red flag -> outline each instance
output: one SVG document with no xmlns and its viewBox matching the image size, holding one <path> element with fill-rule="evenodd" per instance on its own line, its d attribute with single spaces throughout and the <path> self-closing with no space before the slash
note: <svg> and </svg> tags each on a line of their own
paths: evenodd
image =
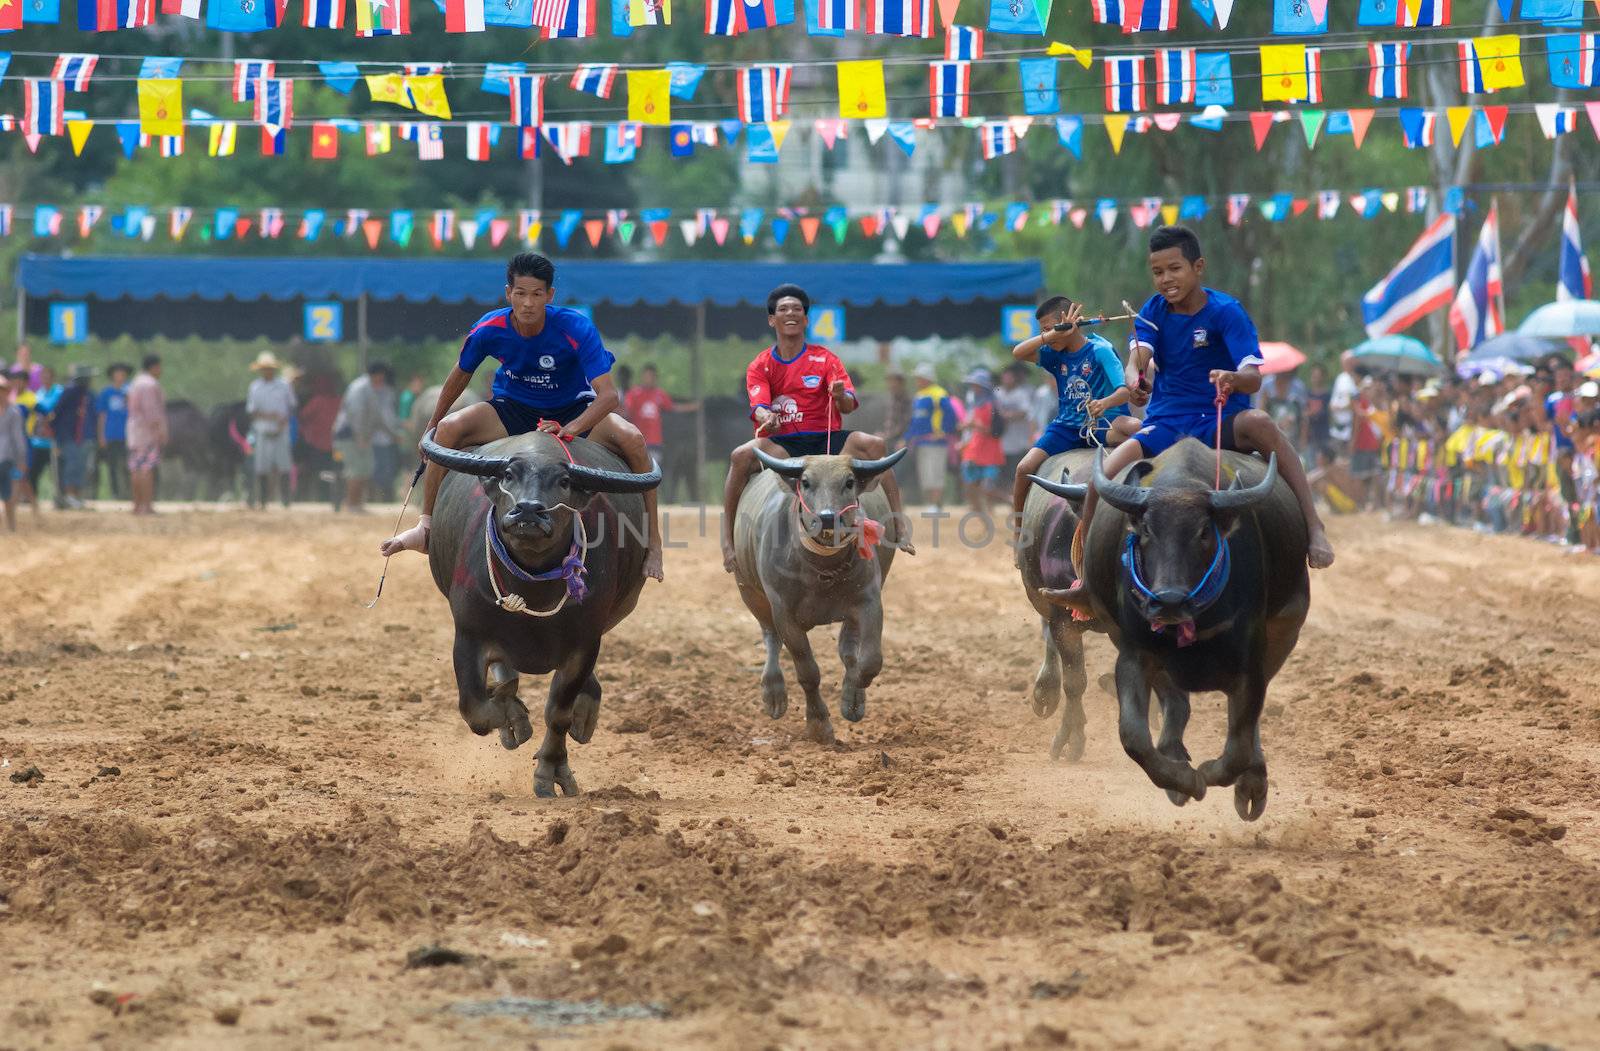
<svg viewBox="0 0 1600 1051">
<path fill-rule="evenodd" d="M 1250 122 L 1254 136 L 1255 147 L 1258 152 L 1262 149 L 1273 124 L 1275 116 L 1274 111 L 1254 111 L 1249 114 Z"/>
<path fill-rule="evenodd" d="M 330 123 L 317 123 L 312 125 L 312 139 L 311 158 L 316 159 L 336 159 L 338 155 L 338 129 Z"/>
<path fill-rule="evenodd" d="M 819 230 L 821 221 L 819 217 L 802 217 L 800 223 L 803 237 L 807 245 L 813 244 Z"/>
</svg>

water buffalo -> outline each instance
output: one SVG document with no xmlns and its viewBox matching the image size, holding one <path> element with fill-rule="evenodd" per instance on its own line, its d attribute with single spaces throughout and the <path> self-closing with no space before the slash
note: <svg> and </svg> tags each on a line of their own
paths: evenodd
<svg viewBox="0 0 1600 1051">
<path fill-rule="evenodd" d="M 840 455 L 779 459 L 757 450 L 756 455 L 767 469 L 751 480 L 741 497 L 734 532 L 737 563 L 734 575 L 742 598 L 761 626 L 767 655 L 762 681 L 764 705 L 772 719 L 782 718 L 787 708 L 787 691 L 779 661 L 779 643 L 788 649 L 806 697 L 807 736 L 818 743 L 833 744 L 835 735 L 820 690 L 820 672 L 809 643 L 808 631 L 821 624 L 843 623 L 837 648 L 845 668 L 840 707 L 841 716 L 854 723 L 865 716 L 866 690 L 881 669 L 881 590 L 895 553 L 864 520 L 887 521 L 888 503 L 878 488 L 866 491 L 874 478 L 906 455 L 904 449 L 881 459 L 866 461 Z"/>
<path fill-rule="evenodd" d="M 167 404 L 169 440 L 163 451 L 164 460 L 181 465 L 187 486 L 186 498 L 219 500 L 244 491 L 240 486 L 239 474 L 247 463 L 249 420 L 242 401 L 224 404 L 208 413 L 187 400 L 176 400 Z"/>
<path fill-rule="evenodd" d="M 1135 464 L 1119 483 L 1104 477 L 1097 460 L 1091 481 L 1106 507 L 1096 514 L 1085 542 L 1085 577 L 1097 618 L 1104 619 L 1118 653 L 1115 676 L 1119 702 L 1119 732 L 1123 748 L 1176 805 L 1203 798 L 1208 785 L 1234 786 L 1236 811 L 1246 820 L 1258 819 L 1266 805 L 1267 769 L 1259 738 L 1259 722 L 1268 685 L 1292 652 L 1309 608 L 1306 525 L 1290 488 L 1278 475 L 1275 457 L 1266 464 L 1244 454 L 1225 453 L 1221 471 L 1227 488 L 1213 491 L 1216 455 L 1202 443 L 1188 438 L 1151 461 Z M 1222 755 L 1193 768 L 1182 738 L 1190 713 L 1189 694 L 1198 691 L 1221 691 L 1228 697 L 1228 728 Z M 1148 714 L 1152 687 L 1163 711 L 1160 744 L 1152 744 Z M 1060 496 L 1081 497 L 1083 488 L 1034 477 L 1035 483 Z"/>
<path fill-rule="evenodd" d="M 629 474 L 621 460 L 602 446 L 578 438 L 567 445 L 539 431 L 501 439 L 472 452 L 446 449 L 433 442 L 431 430 L 422 442 L 424 456 L 448 469 L 434 513 L 428 555 L 435 583 L 448 599 L 456 630 L 453 657 L 462 717 L 477 735 L 499 730 L 502 746 L 515 750 L 533 735 L 526 708 L 518 696 L 519 673 L 553 673 L 545 713 L 546 735 L 537 752 L 533 791 L 543 797 L 580 792 L 567 760 L 567 736 L 586 744 L 597 722 L 602 689 L 594 673 L 603 635 L 633 611 L 644 581 L 647 528 L 642 493 L 660 483 L 660 473 Z"/>
</svg>

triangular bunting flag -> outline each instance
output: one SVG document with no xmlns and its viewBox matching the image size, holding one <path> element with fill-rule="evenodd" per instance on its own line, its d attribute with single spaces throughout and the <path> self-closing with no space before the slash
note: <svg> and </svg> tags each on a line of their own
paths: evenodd
<svg viewBox="0 0 1600 1051">
<path fill-rule="evenodd" d="M 808 216 L 801 218 L 800 223 L 803 238 L 806 244 L 810 246 L 814 243 L 820 227 L 821 218 Z"/>
<path fill-rule="evenodd" d="M 1600 101 L 1586 101 L 1584 104 L 1587 115 L 1597 139 L 1600 139 Z"/>
<path fill-rule="evenodd" d="M 1314 148 L 1326 116 L 1325 111 L 1318 109 L 1300 110 L 1300 117 L 1308 148 Z"/>
<path fill-rule="evenodd" d="M 1033 123 L 1033 116 L 1016 115 L 1008 117 L 1008 123 L 1019 142 L 1025 135 Z"/>
<path fill-rule="evenodd" d="M 658 247 L 663 244 L 669 231 L 669 223 L 665 220 L 654 220 L 647 223 L 651 238 Z"/>
<path fill-rule="evenodd" d="M 1164 225 L 1173 225 L 1177 224 L 1179 217 L 1179 206 L 1175 204 L 1164 204 L 1161 209 L 1162 220 Z"/>
<path fill-rule="evenodd" d="M 1104 118 L 1106 131 L 1110 139 L 1114 153 L 1119 155 L 1130 118 L 1127 114 L 1108 114 Z"/>
<path fill-rule="evenodd" d="M 90 120 L 74 120 L 66 122 L 66 127 L 75 156 L 81 156 L 90 133 L 94 126 L 94 122 Z"/>
<path fill-rule="evenodd" d="M 1360 149 L 1374 116 L 1375 111 L 1371 109 L 1349 109 L 1347 114 L 1351 127 L 1351 133 L 1356 150 Z"/>
<path fill-rule="evenodd" d="M 591 219 L 584 221 L 583 226 L 587 237 L 592 247 L 598 247 L 601 237 L 605 230 L 605 219 Z"/>
<path fill-rule="evenodd" d="M 1447 119 L 1453 145 L 1459 147 L 1466 129 L 1473 115 L 1473 108 L 1469 106 L 1453 106 L 1446 109 Z"/>
<path fill-rule="evenodd" d="M 370 250 L 376 250 L 383 227 L 383 220 L 370 218 L 362 222 L 362 229 Z"/>
<path fill-rule="evenodd" d="M 1484 106 L 1483 111 L 1487 119 L 1493 140 L 1497 146 L 1502 140 L 1509 109 L 1506 105 Z"/>
<path fill-rule="evenodd" d="M 698 221 L 691 219 L 686 220 L 680 220 L 679 225 L 680 232 L 686 244 L 692 248 L 699 234 Z"/>
<path fill-rule="evenodd" d="M 1255 148 L 1257 152 L 1261 151 L 1276 117 L 1273 111 L 1252 111 L 1249 115 L 1250 122 L 1254 138 Z"/>
</svg>

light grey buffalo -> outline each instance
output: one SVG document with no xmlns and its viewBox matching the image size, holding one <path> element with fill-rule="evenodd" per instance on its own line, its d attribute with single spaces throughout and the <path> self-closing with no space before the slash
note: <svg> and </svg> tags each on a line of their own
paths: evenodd
<svg viewBox="0 0 1600 1051">
<path fill-rule="evenodd" d="M 820 671 L 812 653 L 807 632 L 818 625 L 842 623 L 838 649 L 845 668 L 839 713 L 848 721 L 857 722 L 865 715 L 866 691 L 881 669 L 882 586 L 892 563 L 895 548 L 864 534 L 864 520 L 887 521 L 888 503 L 872 480 L 903 458 L 905 450 L 871 461 L 836 455 L 781 459 L 755 451 L 766 470 L 750 482 L 740 500 L 734 531 L 737 564 L 734 575 L 742 598 L 762 628 L 767 655 L 762 681 L 764 706 L 774 720 L 787 711 L 787 690 L 779 660 L 780 644 L 789 651 L 806 698 L 807 734 L 814 742 L 833 744 L 835 735 L 820 690 Z"/>
</svg>

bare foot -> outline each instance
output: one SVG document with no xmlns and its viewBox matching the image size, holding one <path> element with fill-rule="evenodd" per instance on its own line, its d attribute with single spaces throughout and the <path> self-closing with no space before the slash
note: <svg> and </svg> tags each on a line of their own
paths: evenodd
<svg viewBox="0 0 1600 1051">
<path fill-rule="evenodd" d="M 646 577 L 660 581 L 664 581 L 663 555 L 660 546 L 652 546 L 648 548 L 643 570 Z"/>
<path fill-rule="evenodd" d="M 902 513 L 893 511 L 885 525 L 885 539 L 894 546 L 896 550 L 905 554 L 914 556 L 916 552 L 911 536 L 911 529 L 907 526 L 903 526 L 904 518 Z"/>
<path fill-rule="evenodd" d="M 722 541 L 723 564 L 725 572 L 734 573 L 737 566 L 737 555 L 733 544 L 731 540 L 725 537 Z"/>
<path fill-rule="evenodd" d="M 1333 564 L 1335 558 L 1333 549 L 1324 529 L 1319 526 L 1310 531 L 1307 560 L 1308 564 L 1312 569 L 1320 569 L 1327 568 Z"/>
<path fill-rule="evenodd" d="M 1074 582 L 1070 587 L 1061 589 L 1041 588 L 1038 593 L 1050 603 L 1068 608 L 1077 612 L 1087 614 L 1092 612 L 1090 594 L 1080 579 Z"/>
<path fill-rule="evenodd" d="M 407 550 L 426 552 L 428 548 L 429 529 L 420 523 L 380 543 L 380 553 L 386 558 Z"/>
</svg>

